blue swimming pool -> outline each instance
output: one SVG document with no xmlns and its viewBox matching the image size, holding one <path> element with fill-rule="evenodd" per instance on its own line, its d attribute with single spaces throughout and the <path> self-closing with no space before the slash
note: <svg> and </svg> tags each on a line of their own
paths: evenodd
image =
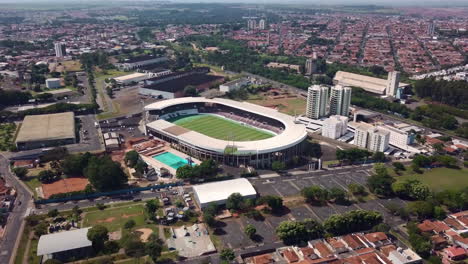
<svg viewBox="0 0 468 264">
<path fill-rule="evenodd" d="M 178 168 L 186 165 L 190 163 L 185 159 L 178 156 L 170 152 L 167 152 L 153 156 L 153 159 L 157 160 L 175 169 L 179 169 Z"/>
</svg>

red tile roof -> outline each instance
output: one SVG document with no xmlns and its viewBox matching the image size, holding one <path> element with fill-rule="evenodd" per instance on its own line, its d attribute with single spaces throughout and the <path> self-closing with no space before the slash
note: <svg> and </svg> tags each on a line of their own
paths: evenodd
<svg viewBox="0 0 468 264">
<path fill-rule="evenodd" d="M 253 259 L 254 264 L 265 264 L 274 263 L 274 262 L 273 258 L 271 254 L 262 254 L 264 255 L 255 256 Z"/>
<path fill-rule="evenodd" d="M 323 243 L 321 242 L 319 242 L 313 245 L 313 246 L 319 253 L 322 258 L 325 258 L 333 256 L 333 254 L 329 248 Z"/>
<path fill-rule="evenodd" d="M 463 248 L 459 247 L 452 246 L 445 249 L 445 250 L 451 258 L 455 257 L 459 257 L 465 255 L 466 252 L 465 251 Z"/>
<path fill-rule="evenodd" d="M 288 263 L 292 263 L 297 262 L 299 261 L 299 257 L 297 255 L 293 250 L 287 249 L 282 252 L 283 256 L 288 262 Z"/>
<path fill-rule="evenodd" d="M 386 240 L 389 238 L 384 234 L 386 233 L 380 232 L 376 232 L 372 233 L 369 233 L 364 235 L 366 239 L 370 242 L 374 243 L 380 241 Z"/>
<path fill-rule="evenodd" d="M 355 249 L 357 249 L 361 247 L 364 247 L 364 245 L 356 236 L 352 235 L 345 235 L 347 236 L 343 236 L 342 238 L 348 246 L 354 250 Z"/>
</svg>

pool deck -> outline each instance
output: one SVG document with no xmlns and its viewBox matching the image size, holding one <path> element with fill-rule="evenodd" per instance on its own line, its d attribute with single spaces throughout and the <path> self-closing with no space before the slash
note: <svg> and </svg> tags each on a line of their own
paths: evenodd
<svg viewBox="0 0 468 264">
<path fill-rule="evenodd" d="M 176 174 L 176 169 L 173 168 L 168 165 L 148 156 L 140 155 L 143 160 L 150 166 L 154 168 L 166 168 L 171 174 L 175 176 Z M 169 147 L 170 146 L 165 146 L 164 149 L 166 152 L 170 152 L 184 159 L 188 158 L 190 156 Z M 160 177 L 159 180 L 162 181 L 168 182 L 173 181 L 170 177 L 169 179 Z M 196 164 L 198 165 L 202 162 L 198 160 L 192 157 L 191 156 L 192 161 Z"/>
</svg>

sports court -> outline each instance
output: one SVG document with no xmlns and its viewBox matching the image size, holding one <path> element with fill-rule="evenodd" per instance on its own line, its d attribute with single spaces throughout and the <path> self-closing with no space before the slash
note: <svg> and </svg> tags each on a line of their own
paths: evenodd
<svg viewBox="0 0 468 264">
<path fill-rule="evenodd" d="M 84 178 L 67 178 L 48 184 L 42 184 L 42 186 L 41 186 L 44 198 L 47 199 L 51 196 L 55 194 L 71 192 L 79 191 L 84 190 L 89 183 L 88 179 Z"/>
</svg>

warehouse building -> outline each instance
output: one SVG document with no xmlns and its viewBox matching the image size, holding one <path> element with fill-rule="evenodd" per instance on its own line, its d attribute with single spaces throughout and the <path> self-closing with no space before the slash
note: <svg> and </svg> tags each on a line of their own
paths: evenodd
<svg viewBox="0 0 468 264">
<path fill-rule="evenodd" d="M 92 251 L 92 243 L 87 237 L 87 233 L 90 228 L 83 228 L 75 230 L 43 235 L 39 238 L 37 249 L 37 255 L 42 257 L 42 263 L 49 259 L 54 259 L 66 262 L 72 259 L 72 258 L 77 259 L 84 258 L 91 255 Z"/>
<path fill-rule="evenodd" d="M 235 193 L 239 193 L 245 198 L 254 198 L 258 195 L 256 191 L 252 185 L 247 179 L 243 178 L 239 178 L 237 179 L 207 183 L 193 186 L 195 198 L 202 209 L 206 207 L 211 203 L 215 203 L 219 205 L 224 205 L 231 194 Z"/>
<path fill-rule="evenodd" d="M 73 112 L 65 112 L 67 113 L 62 113 L 42 115 L 31 115 L 25 117 L 22 124 L 16 140 L 16 145 L 19 150 L 31 149 L 72 144 L 76 142 L 75 124 Z"/>
<path fill-rule="evenodd" d="M 409 84 L 398 82 L 397 83 L 394 72 L 389 74 L 391 75 L 388 79 L 384 79 L 373 77 L 342 71 L 338 71 L 335 75 L 333 81 L 335 85 L 340 85 L 345 86 L 362 88 L 364 90 L 371 93 L 382 95 L 387 95 L 394 96 L 395 90 L 404 88 L 409 86 Z M 387 91 L 387 89 L 391 89 L 391 91 Z"/>
</svg>

